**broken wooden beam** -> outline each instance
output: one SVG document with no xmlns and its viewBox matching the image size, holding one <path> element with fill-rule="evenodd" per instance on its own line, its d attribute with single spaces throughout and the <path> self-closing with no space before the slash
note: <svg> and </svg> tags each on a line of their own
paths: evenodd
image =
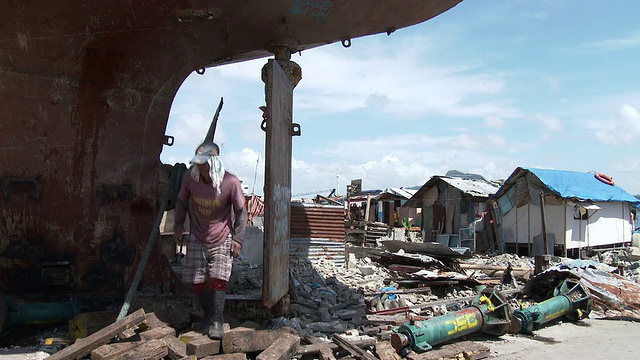
<svg viewBox="0 0 640 360">
<path fill-rule="evenodd" d="M 477 360 L 487 358 L 490 356 L 490 351 L 487 346 L 469 341 L 463 341 L 461 342 L 453 343 L 441 346 L 442 347 L 422 353 L 411 352 L 405 357 L 409 360 L 428 360 L 451 359 L 470 359 Z"/>
<path fill-rule="evenodd" d="M 167 344 L 168 352 L 168 356 L 171 360 L 175 360 L 183 358 L 187 356 L 186 349 L 186 344 L 178 339 L 174 336 L 169 335 L 162 338 L 162 340 Z"/>
<path fill-rule="evenodd" d="M 231 353 L 229 354 L 224 354 L 209 356 L 204 357 L 199 359 L 200 360 L 246 360 L 247 358 L 245 353 Z"/>
<path fill-rule="evenodd" d="M 322 360 L 336 360 L 335 356 L 333 354 L 333 350 L 330 349 L 326 347 L 321 349 L 320 350 L 319 355 L 319 359 Z"/>
<path fill-rule="evenodd" d="M 51 355 L 48 359 L 51 360 L 60 360 L 79 359 L 85 356 L 98 347 L 107 343 L 116 335 L 120 333 L 129 327 L 139 324 L 145 317 L 144 309 L 139 309 L 133 313 L 86 337 L 78 340 L 73 344 Z"/>
<path fill-rule="evenodd" d="M 300 344 L 300 336 L 288 333 L 285 333 L 263 351 L 257 356 L 256 360 L 288 360 L 293 358 L 297 351 Z"/>
<path fill-rule="evenodd" d="M 384 360 L 401 360 L 401 357 L 397 353 L 395 349 L 394 349 L 389 341 L 382 341 L 375 344 L 375 352 L 379 359 Z"/>
<path fill-rule="evenodd" d="M 169 327 L 163 326 L 164 327 L 154 328 L 138 334 L 140 339 L 132 341 L 123 341 L 102 345 L 91 351 L 91 360 L 107 360 L 118 359 L 125 353 L 141 345 L 149 340 L 162 338 L 167 336 L 171 336 L 175 335 L 175 330 Z"/>
<path fill-rule="evenodd" d="M 222 338 L 222 347 L 224 353 L 236 353 L 240 352 L 244 353 L 264 350 L 286 333 L 296 333 L 291 329 L 287 330 L 283 329 L 273 330 L 255 330 L 231 331 L 224 334 Z"/>
<path fill-rule="evenodd" d="M 334 342 L 335 342 L 341 347 L 346 350 L 351 354 L 358 358 L 368 360 L 377 360 L 376 357 L 368 353 L 364 350 L 350 343 L 347 338 L 343 336 L 338 334 L 334 334 L 332 338 Z"/>
<path fill-rule="evenodd" d="M 163 358 L 168 355 L 168 351 L 166 343 L 161 340 L 157 339 L 152 339 L 147 341 L 125 353 L 119 356 L 118 359 L 125 360 L 159 360 Z"/>
<path fill-rule="evenodd" d="M 328 349 L 332 351 L 338 350 L 340 347 L 335 343 L 323 343 L 320 343 L 300 346 L 297 352 L 297 355 L 311 355 L 320 353 L 322 349 Z M 366 336 L 362 336 L 358 337 L 347 337 L 348 341 L 355 346 L 362 348 L 373 347 L 376 343 L 376 339 L 372 337 Z"/>
<path fill-rule="evenodd" d="M 193 355 L 199 358 L 207 356 L 214 355 L 220 353 L 220 340 L 213 340 L 206 336 L 202 336 L 202 337 L 194 339 L 190 341 L 186 344 L 186 351 L 187 355 Z"/>
</svg>

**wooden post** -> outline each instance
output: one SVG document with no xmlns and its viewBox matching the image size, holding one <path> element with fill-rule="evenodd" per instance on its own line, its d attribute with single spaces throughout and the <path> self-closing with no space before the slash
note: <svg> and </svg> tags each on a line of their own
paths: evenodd
<svg viewBox="0 0 640 360">
<path fill-rule="evenodd" d="M 263 122 L 266 134 L 265 143 L 265 179 L 264 188 L 265 196 L 264 219 L 264 241 L 263 284 L 262 293 L 263 305 L 267 308 L 271 308 L 289 292 L 289 249 L 291 194 L 292 125 L 293 85 L 277 61 L 270 59 L 265 67 L 266 83 L 267 118 Z"/>
<path fill-rule="evenodd" d="M 548 254 L 548 242 L 547 235 L 545 218 L 544 203 L 544 194 L 541 190 L 540 198 L 541 198 L 540 210 L 541 208 L 541 216 L 543 236 L 543 244 L 544 250 L 543 254 L 546 255 Z"/>
<path fill-rule="evenodd" d="M 548 269 L 550 264 L 551 255 L 536 255 L 535 258 L 535 270 L 534 274 L 537 274 L 542 272 Z"/>
</svg>

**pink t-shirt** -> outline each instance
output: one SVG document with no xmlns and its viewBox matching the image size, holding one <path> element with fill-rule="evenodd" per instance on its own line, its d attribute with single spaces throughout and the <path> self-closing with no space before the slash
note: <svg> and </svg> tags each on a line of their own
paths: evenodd
<svg viewBox="0 0 640 360">
<path fill-rule="evenodd" d="M 194 181 L 188 171 L 182 182 L 181 188 L 178 197 L 184 202 L 188 202 L 190 221 L 190 233 L 203 243 L 209 246 L 215 246 L 221 244 L 231 231 L 233 227 L 232 218 L 232 206 L 236 211 L 244 208 L 244 198 L 239 179 L 234 175 L 226 172 L 221 185 L 221 193 L 219 197 L 216 193 L 216 189 L 212 185 Z"/>
</svg>

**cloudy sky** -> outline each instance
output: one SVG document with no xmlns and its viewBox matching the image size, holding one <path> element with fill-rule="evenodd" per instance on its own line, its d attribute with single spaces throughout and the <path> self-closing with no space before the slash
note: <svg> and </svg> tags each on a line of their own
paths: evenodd
<svg viewBox="0 0 640 360">
<path fill-rule="evenodd" d="M 605 173 L 613 177 L 618 185 L 633 194 L 640 194 L 640 19 L 640 1 L 523 0 L 519 1 L 465 0 L 451 10 L 425 23 L 386 34 L 354 39 L 348 49 L 337 43 L 295 54 L 291 59 L 301 65 L 303 78 L 294 91 L 294 121 L 301 125 L 302 136 L 293 138 L 292 195 L 297 198 L 329 193 L 335 187 L 343 195 L 351 179 L 362 179 L 364 190 L 423 185 L 432 175 L 443 175 L 449 170 L 476 173 L 495 180 L 507 178 L 518 166 Z M 203 75 L 193 74 L 187 78 L 174 99 L 166 133 L 175 137 L 175 146 L 165 148 L 160 159 L 166 163 L 187 162 L 207 129 L 221 96 L 225 100 L 215 136 L 227 169 L 241 177 L 250 190 L 263 195 L 265 133 L 260 129 L 261 111 L 257 108 L 264 104 L 264 86 L 259 73 L 267 58 L 209 69 Z"/>
</svg>

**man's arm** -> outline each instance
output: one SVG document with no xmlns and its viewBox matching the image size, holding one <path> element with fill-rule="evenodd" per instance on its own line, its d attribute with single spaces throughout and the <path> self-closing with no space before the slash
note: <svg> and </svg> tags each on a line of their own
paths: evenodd
<svg viewBox="0 0 640 360">
<path fill-rule="evenodd" d="M 234 229 L 232 237 L 233 240 L 241 244 L 243 243 L 244 238 L 246 229 L 247 217 L 247 212 L 245 207 L 239 210 L 234 209 L 235 214 Z"/>
</svg>

